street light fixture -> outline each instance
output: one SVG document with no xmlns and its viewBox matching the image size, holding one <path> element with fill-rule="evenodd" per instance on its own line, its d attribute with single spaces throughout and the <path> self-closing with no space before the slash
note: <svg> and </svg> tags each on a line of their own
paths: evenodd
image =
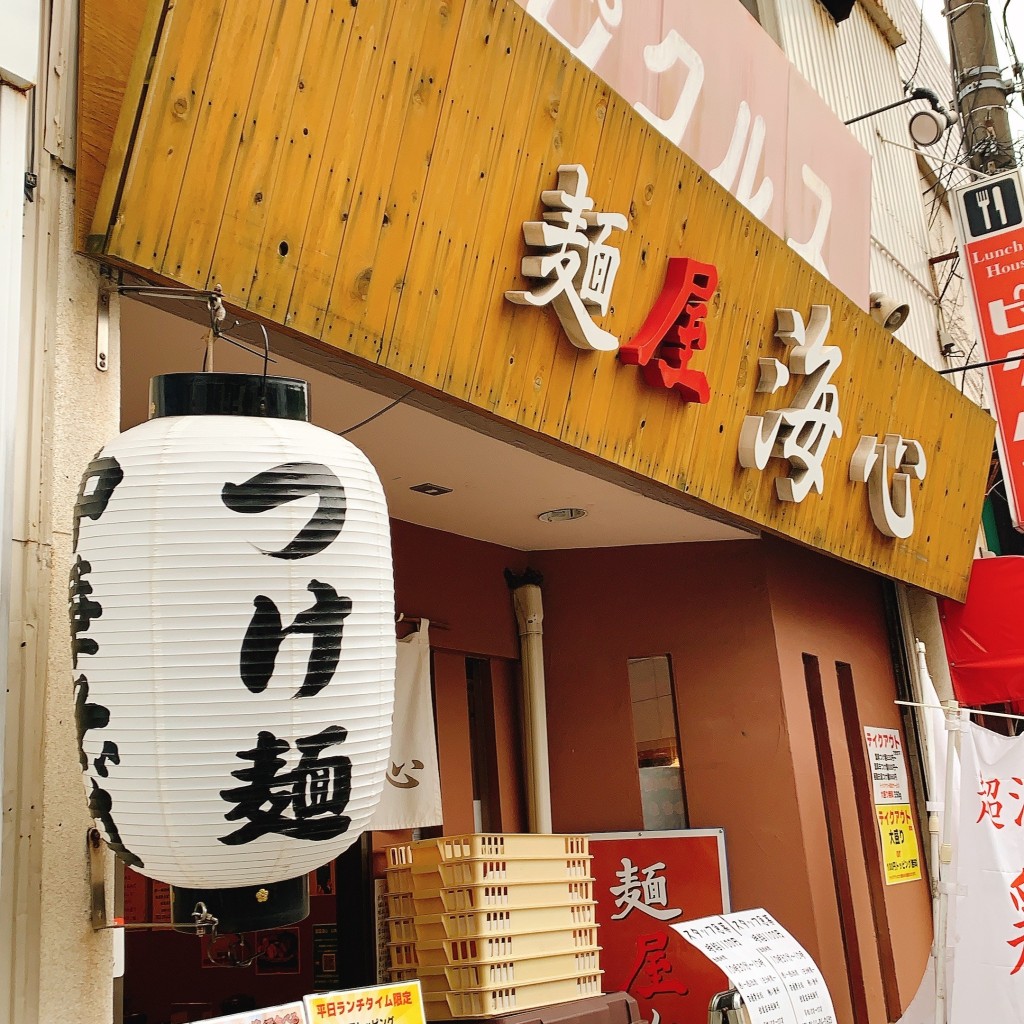
<svg viewBox="0 0 1024 1024">
<path fill-rule="evenodd" d="M 919 146 L 930 146 L 936 144 L 956 120 L 943 106 L 937 94 L 926 87 L 916 87 L 904 98 L 852 118 L 843 122 L 848 126 L 878 114 L 918 100 L 927 100 L 932 108 L 917 111 L 911 116 L 908 127 L 912 140 Z"/>
</svg>

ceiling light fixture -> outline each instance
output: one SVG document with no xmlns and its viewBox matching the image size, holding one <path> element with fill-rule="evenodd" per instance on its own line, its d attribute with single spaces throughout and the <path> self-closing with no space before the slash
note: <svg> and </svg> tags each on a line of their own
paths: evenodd
<svg viewBox="0 0 1024 1024">
<path fill-rule="evenodd" d="M 585 509 L 573 507 L 566 507 L 547 511 L 538 515 L 539 520 L 546 523 L 550 523 L 565 522 L 584 518 L 588 514 Z"/>
<path fill-rule="evenodd" d="M 410 487 L 410 490 L 432 496 L 438 496 L 451 493 L 453 489 L 445 486 L 427 482 Z"/>
</svg>

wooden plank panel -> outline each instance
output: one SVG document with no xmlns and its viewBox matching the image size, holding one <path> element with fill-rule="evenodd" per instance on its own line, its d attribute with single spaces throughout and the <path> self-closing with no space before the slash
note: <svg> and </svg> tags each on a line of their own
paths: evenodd
<svg viewBox="0 0 1024 1024">
<path fill-rule="evenodd" d="M 109 173 L 118 226 L 106 250 L 110 261 L 180 280 L 188 268 L 162 256 L 181 252 L 254 314 L 378 365 L 388 372 L 692 497 L 694 503 L 936 592 L 963 596 L 994 430 L 990 419 L 892 339 L 507 0 L 362 0 L 355 8 L 317 3 L 312 33 L 303 5 L 283 4 L 258 61 L 246 122 L 255 129 L 231 143 L 231 118 L 173 117 L 182 82 L 202 97 L 223 92 L 215 76 L 231 31 L 201 37 L 200 26 L 242 0 L 177 0 L 159 41 L 154 86 L 139 105 L 133 157 Z M 622 253 L 610 311 L 599 323 L 625 341 L 637 330 L 662 287 L 668 257 L 687 256 L 717 265 L 720 284 L 707 320 L 709 347 L 694 360 L 709 376 L 713 398 L 701 407 L 647 386 L 638 368 L 621 364 L 612 353 L 580 352 L 567 341 L 553 310 L 512 306 L 504 290 L 531 286 L 520 274 L 523 222 L 542 215 L 541 192 L 556 186 L 559 164 L 580 162 L 590 173 L 595 210 L 629 212 L 629 229 L 609 239 Z M 757 394 L 759 356 L 786 357 L 774 335 L 776 308 L 793 307 L 806 318 L 815 302 L 832 306 L 830 341 L 845 352 L 833 382 L 839 390 L 844 430 L 825 457 L 826 491 L 794 506 L 777 500 L 774 482 L 787 466 L 774 458 L 763 472 L 739 467 L 736 447 L 744 418 L 788 405 L 800 381 L 773 395 Z M 866 487 L 848 481 L 848 465 L 862 433 L 920 438 L 930 459 L 928 477 L 913 489 L 919 529 L 905 542 L 883 537 L 870 520 Z M 195 219 L 183 208 L 173 222 L 140 184 L 168 174 L 184 197 L 201 195 L 202 152 L 221 153 L 234 167 L 219 221 L 216 195 Z M 240 82 L 229 110 L 237 109 L 245 84 Z"/>
<path fill-rule="evenodd" d="M 131 160 L 124 178 L 119 212 L 130 209 L 133 213 L 130 228 L 122 216 L 115 221 L 111 234 L 110 247 L 155 270 L 161 267 L 198 118 L 205 102 L 206 88 L 222 17 L 228 0 L 209 0 L 203 3 L 171 4 L 163 24 L 163 38 L 154 64 Z"/>
<path fill-rule="evenodd" d="M 80 0 L 79 23 L 78 95 L 75 191 L 75 247 L 80 253 L 88 251 L 88 236 L 98 206 L 106 165 L 120 166 L 125 158 L 125 149 L 131 137 L 135 116 L 163 6 L 162 0 L 143 2 L 139 0 Z M 108 219 L 114 202 L 113 189 L 104 196 L 103 208 Z M 126 122 L 121 131 L 116 131 L 122 104 L 127 97 L 124 107 Z M 110 178 L 111 186 L 116 185 L 118 179 Z"/>
<path fill-rule="evenodd" d="M 324 337 L 370 360 L 376 360 L 382 352 L 381 334 L 349 331 L 352 324 L 362 323 L 374 271 L 386 272 L 387 264 L 376 257 L 383 236 L 389 232 L 394 211 L 390 207 L 392 186 L 405 170 L 399 161 L 406 121 L 421 82 L 418 73 L 426 26 L 420 20 L 396 16 L 392 23 L 376 88 L 369 102 L 366 132 L 375 144 L 364 149 L 353 172 L 345 227 L 344 262 L 339 264 L 332 285 L 327 308 Z M 441 11 L 432 10 L 429 24 L 443 37 L 453 37 L 451 9 L 445 4 Z M 346 334 L 345 338 L 335 338 L 336 324 Z M 431 44 L 435 41 L 434 33 L 427 32 Z M 413 168 L 413 175 L 420 177 L 421 169 Z"/>
<path fill-rule="evenodd" d="M 263 302 L 265 275 L 260 274 L 259 258 L 268 248 L 276 270 L 283 271 L 289 262 L 288 242 L 295 239 L 291 229 L 294 198 L 308 207 L 308 189 L 291 187 L 287 175 L 294 159 L 301 166 L 312 161 L 315 146 L 295 123 L 294 111 L 330 112 L 333 93 L 331 87 L 303 69 L 309 47 L 313 59 L 342 56 L 347 37 L 345 20 L 334 15 L 334 5 L 326 0 L 303 4 L 297 8 L 286 0 L 277 0 L 267 44 L 262 47 L 241 132 L 237 134 L 231 184 L 220 214 L 210 220 L 216 230 L 207 286 L 220 285 L 231 300 L 259 309 L 274 302 Z M 315 141 L 323 136 L 318 123 L 309 129 Z M 300 185 L 308 185 L 308 178 L 299 178 Z M 298 253 L 289 258 L 294 266 Z"/>
<path fill-rule="evenodd" d="M 374 142 L 363 134 L 383 64 L 388 30 L 398 9 L 394 3 L 362 3 L 356 6 L 344 62 L 325 77 L 337 86 L 330 109 L 324 112 L 329 116 L 322 161 L 312 191 L 292 191 L 286 201 L 297 219 L 304 209 L 306 227 L 298 260 L 280 265 L 279 272 L 287 286 L 289 327 L 316 338 L 323 337 L 329 300 L 335 279 L 344 266 L 340 261 L 353 194 L 353 178 L 364 148 L 372 149 Z M 273 276 L 272 264 L 264 262 L 263 282 Z"/>
<path fill-rule="evenodd" d="M 162 261 L 162 274 L 198 288 L 205 287 L 210 270 L 209 256 L 236 168 L 240 139 L 246 131 L 254 100 L 254 80 L 261 53 L 278 51 L 286 0 L 252 0 L 246 5 L 228 4 L 221 22 L 217 47 L 220 53 L 234 53 L 235 60 L 214 59 L 207 81 L 204 99 L 197 115 L 196 134 L 202 143 L 190 149 L 170 228 L 168 246 Z M 211 122 L 218 122 L 218 130 L 211 131 Z"/>
<path fill-rule="evenodd" d="M 339 94 L 337 82 L 319 73 L 321 67 L 342 67 L 355 24 L 355 12 L 339 4 L 318 0 L 315 17 L 299 70 L 283 149 L 270 193 L 278 198 L 266 206 L 267 217 L 252 277 L 257 288 L 250 307 L 288 324 L 291 294 L 308 240 L 322 230 L 322 212 L 309 204 L 309 198 L 323 167 L 328 138 L 335 119 L 343 122 L 346 109 L 345 98 Z M 290 247 L 288 252 L 282 252 L 282 242 Z M 231 243 L 229 238 L 226 242 L 230 254 Z"/>
<path fill-rule="evenodd" d="M 572 76 L 564 52 L 529 18 L 523 27 L 523 46 L 536 54 L 533 94 L 523 94 L 521 105 L 528 109 L 517 140 L 518 175 L 502 207 L 510 229 L 495 241 L 494 288 L 477 307 L 481 309 L 481 337 L 488 338 L 488 344 L 479 346 L 470 392 L 472 400 L 500 416 L 537 426 L 548 383 L 548 367 L 530 358 L 536 343 L 539 352 L 548 351 L 561 332 L 555 317 L 538 318 L 529 316 L 527 308 L 511 306 L 504 298 L 505 289 L 521 287 L 522 221 L 540 217 L 540 192 L 557 184 L 557 163 L 573 159 L 563 152 L 564 129 L 584 118 L 598 134 L 602 125 L 595 112 L 603 108 L 602 93 L 590 80 Z M 501 359 L 494 358 L 492 352 L 501 352 Z"/>
<path fill-rule="evenodd" d="M 352 308 L 350 315 L 355 323 L 381 325 L 380 334 L 373 336 L 375 358 L 384 358 L 382 349 L 394 338 L 392 327 L 409 274 L 408 266 L 420 213 L 444 96 L 443 84 L 449 73 L 465 5 L 464 0 L 451 1 L 427 7 L 422 18 L 409 21 L 419 40 L 419 49 L 410 62 L 411 88 L 403 115 L 401 137 L 394 160 L 395 172 L 388 190 L 375 250 L 364 259 L 364 266 L 373 268 L 365 287 L 366 275 L 360 276 L 358 294 L 363 308 Z M 397 350 L 388 353 L 387 359 L 398 362 L 402 355 Z M 370 351 L 368 334 L 361 342 L 361 351 Z"/>
<path fill-rule="evenodd" d="M 620 212 L 626 216 L 629 233 L 638 237 L 635 196 L 643 145 L 637 145 L 632 112 L 626 105 L 613 104 L 608 107 L 603 123 L 598 152 L 589 167 L 589 195 L 602 197 L 599 202 L 595 200 L 595 209 L 600 212 Z M 615 359 L 587 359 L 582 352 L 576 359 L 569 387 L 570 401 L 564 401 L 559 436 L 562 441 L 577 448 L 581 442 L 584 424 L 599 376 L 610 378 L 617 374 L 619 367 Z M 621 266 L 616 278 L 616 288 L 621 287 L 621 291 L 613 291 L 608 315 L 602 319 L 605 329 L 617 334 L 622 332 L 622 321 L 629 318 L 618 315 L 614 300 L 616 295 L 634 295 L 636 266 L 630 264 L 623 275 Z M 616 229 L 610 233 L 607 244 L 616 246 L 624 232 Z"/>
<path fill-rule="evenodd" d="M 539 318 L 533 308 L 511 306 L 501 298 L 499 317 L 508 323 L 510 348 L 499 366 L 494 358 L 479 362 L 475 372 L 479 381 L 508 375 L 500 386 L 498 412 L 533 430 L 550 430 L 552 436 L 559 435 L 577 359 L 595 359 L 596 353 L 582 352 L 567 343 L 558 320 L 551 310 Z M 557 167 L 563 163 L 591 164 L 599 150 L 611 93 L 594 75 L 576 75 L 570 62 L 565 64 L 559 75 L 559 93 L 551 99 L 548 109 L 555 111 L 555 127 L 549 138 L 550 156 L 538 165 L 535 172 L 522 176 L 531 183 L 531 192 L 518 194 L 516 204 L 509 208 L 511 235 L 518 241 L 518 256 L 526 255 L 522 239 L 522 222 L 541 220 L 545 211 L 541 201 L 541 192 L 557 187 Z M 516 259 L 513 273 L 500 288 L 501 296 L 506 289 L 532 288 L 537 282 L 523 278 Z M 565 59 L 557 47 L 551 46 L 552 56 L 561 62 Z M 536 156 L 525 154 L 524 167 Z M 491 355 L 487 347 L 482 354 Z"/>
<path fill-rule="evenodd" d="M 407 278 L 415 284 L 422 301 L 414 304 L 404 294 L 395 321 L 394 333 L 415 339 L 406 361 L 416 379 L 446 390 L 449 361 L 456 364 L 460 378 L 468 374 L 463 362 L 476 352 L 479 338 L 455 336 L 455 326 L 474 259 L 480 259 L 480 248 L 469 243 L 494 214 L 486 208 L 488 184 L 487 171 L 491 168 L 505 105 L 512 90 L 510 82 L 519 35 L 526 16 L 514 3 L 492 11 L 489 5 L 473 2 L 466 4 L 446 91 L 446 105 L 440 124 L 424 193 L 424 206 L 433 213 L 431 229 L 418 228 Z"/>
</svg>

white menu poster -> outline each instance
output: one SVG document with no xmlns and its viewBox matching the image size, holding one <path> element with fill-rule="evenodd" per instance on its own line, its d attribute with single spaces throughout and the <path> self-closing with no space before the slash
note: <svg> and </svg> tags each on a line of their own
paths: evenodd
<svg viewBox="0 0 1024 1024">
<path fill-rule="evenodd" d="M 726 915 L 709 917 L 671 926 L 685 939 L 700 950 L 722 969 L 742 998 L 752 1024 L 836 1024 L 835 1011 L 821 972 L 802 946 L 765 910 L 757 909 Z"/>
<path fill-rule="evenodd" d="M 740 932 L 777 971 L 792 1003 L 799 1024 L 836 1024 L 835 1010 L 824 979 L 817 965 L 803 947 L 766 911 L 760 909 L 735 913 L 728 916 L 729 923 Z"/>
<path fill-rule="evenodd" d="M 906 762 L 899 730 L 865 726 L 864 731 L 873 788 L 875 805 L 906 804 L 910 801 Z"/>
</svg>

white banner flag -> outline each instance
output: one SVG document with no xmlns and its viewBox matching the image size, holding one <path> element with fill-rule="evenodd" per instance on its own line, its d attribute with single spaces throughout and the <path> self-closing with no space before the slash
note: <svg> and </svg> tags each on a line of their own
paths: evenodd
<svg viewBox="0 0 1024 1024">
<path fill-rule="evenodd" d="M 957 902 L 956 972 L 949 1014 L 950 1024 L 974 1024 L 981 1021 L 997 1021 L 1001 1024 L 1024 1024 L 1024 780 L 1024 737 L 1008 737 L 990 732 L 972 723 L 963 729 L 961 753 L 962 779 L 959 842 L 959 880 L 963 894 Z"/>
<path fill-rule="evenodd" d="M 431 692 L 429 622 L 424 618 L 418 631 L 399 641 L 397 647 L 395 697 L 391 752 L 383 794 L 370 826 L 374 830 L 394 830 L 439 825 L 443 823 L 435 728 Z"/>
</svg>

